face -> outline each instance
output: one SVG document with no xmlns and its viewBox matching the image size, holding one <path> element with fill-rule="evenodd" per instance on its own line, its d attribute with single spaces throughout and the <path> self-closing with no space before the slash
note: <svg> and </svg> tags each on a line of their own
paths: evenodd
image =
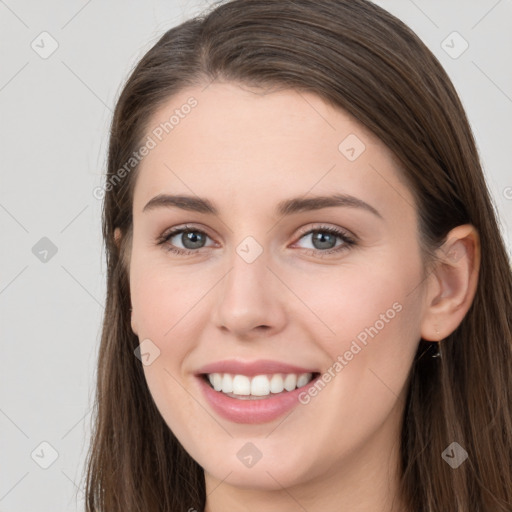
<svg viewBox="0 0 512 512">
<path fill-rule="evenodd" d="M 423 271 L 413 196 L 400 176 L 398 165 L 389 150 L 373 135 L 342 110 L 333 108 L 315 95 L 291 90 L 265 93 L 227 82 L 185 89 L 160 109 L 148 125 L 148 153 L 141 162 L 134 191 L 132 248 L 129 274 L 133 312 L 132 328 L 146 348 L 145 377 L 160 414 L 187 451 L 203 467 L 207 478 L 258 489 L 274 489 L 334 478 L 342 472 L 388 459 L 396 442 L 408 376 L 419 339 L 424 300 L 421 283 Z M 189 200 L 163 199 L 163 195 L 188 196 Z M 174 114 L 172 129 L 162 127 Z"/>
</svg>

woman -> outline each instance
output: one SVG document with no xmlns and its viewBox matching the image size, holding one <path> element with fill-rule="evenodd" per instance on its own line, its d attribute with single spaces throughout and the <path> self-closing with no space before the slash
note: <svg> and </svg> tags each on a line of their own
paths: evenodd
<svg viewBox="0 0 512 512">
<path fill-rule="evenodd" d="M 366 0 L 310 1 L 234 0 L 168 31 L 137 65 L 119 97 L 112 122 L 103 222 L 108 264 L 107 302 L 99 357 L 96 420 L 87 472 L 87 511 L 343 510 L 381 512 L 512 511 L 511 330 L 512 279 L 510 267 L 467 118 L 451 82 L 437 60 L 412 31 L 390 14 Z"/>
</svg>

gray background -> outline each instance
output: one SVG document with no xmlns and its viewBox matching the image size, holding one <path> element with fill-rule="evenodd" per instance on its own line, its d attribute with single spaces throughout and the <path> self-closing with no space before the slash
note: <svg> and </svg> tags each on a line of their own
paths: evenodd
<svg viewBox="0 0 512 512">
<path fill-rule="evenodd" d="M 183 21 L 205 7 L 207 2 L 163 1 L 57 1 L 0 0 L 0 100 L 2 144 L 0 202 L 1 253 L 0 280 L 1 340 L 0 377 L 0 512 L 83 510 L 83 466 L 88 445 L 90 410 L 93 398 L 95 370 L 105 295 L 105 267 L 101 236 L 101 202 L 93 196 L 93 189 L 101 185 L 106 158 L 108 128 L 113 106 L 130 69 L 167 29 Z M 436 54 L 453 80 L 468 114 L 484 164 L 486 176 L 501 219 L 503 231 L 510 253 L 512 229 L 511 125 L 512 121 L 512 0 L 377 1 L 408 24 Z M 464 41 L 451 33 L 457 31 L 470 46 L 460 55 Z M 47 55 L 57 42 L 59 48 Z"/>
</svg>

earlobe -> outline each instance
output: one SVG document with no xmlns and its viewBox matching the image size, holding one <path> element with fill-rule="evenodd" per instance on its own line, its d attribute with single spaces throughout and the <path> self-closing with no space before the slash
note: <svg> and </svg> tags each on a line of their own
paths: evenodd
<svg viewBox="0 0 512 512">
<path fill-rule="evenodd" d="M 429 280 L 429 287 L 427 294 L 426 310 L 422 322 L 422 338 L 431 341 L 439 341 L 445 338 L 455 330 L 461 322 L 472 304 L 477 288 L 480 263 L 480 242 L 478 233 L 474 226 L 468 224 L 455 227 L 448 235 L 446 241 L 438 251 L 438 259 Z"/>
</svg>

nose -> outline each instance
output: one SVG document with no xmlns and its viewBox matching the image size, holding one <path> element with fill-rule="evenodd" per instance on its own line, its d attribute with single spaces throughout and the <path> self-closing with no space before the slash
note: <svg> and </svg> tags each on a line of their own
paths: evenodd
<svg viewBox="0 0 512 512">
<path fill-rule="evenodd" d="M 218 286 L 213 318 L 216 325 L 219 329 L 231 333 L 234 337 L 246 339 L 264 336 L 270 336 L 282 330 L 286 323 L 286 316 L 285 303 L 289 298 L 282 283 L 268 265 L 267 253 L 265 251 L 253 261 L 249 263 L 235 251 L 230 261 L 231 265 L 227 274 Z"/>
</svg>

